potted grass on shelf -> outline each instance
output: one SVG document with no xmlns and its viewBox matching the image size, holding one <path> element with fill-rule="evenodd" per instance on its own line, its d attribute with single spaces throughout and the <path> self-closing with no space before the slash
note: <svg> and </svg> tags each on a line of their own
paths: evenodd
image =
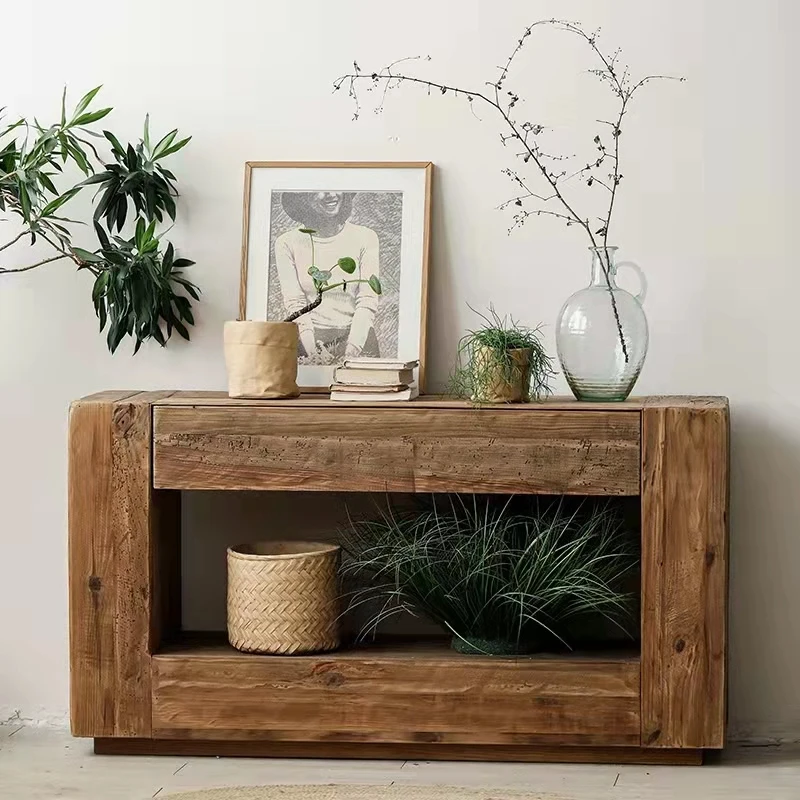
<svg viewBox="0 0 800 800">
<path fill-rule="evenodd" d="M 627 580 L 636 570 L 635 545 L 616 506 L 586 503 L 574 507 L 561 500 L 547 505 L 535 502 L 523 512 L 512 509 L 512 500 L 454 497 L 434 499 L 430 508 L 401 514 L 387 510 L 377 519 L 354 521 L 340 533 L 345 556 L 341 578 L 357 587 L 349 593 L 349 607 L 373 606 L 378 610 L 361 627 L 360 638 L 370 637 L 387 618 L 404 610 L 425 617 L 450 632 L 453 649 L 466 653 L 513 656 L 572 645 L 573 630 L 588 618 L 600 618 L 628 633 L 634 614 L 634 595 L 627 591 Z"/>
<path fill-rule="evenodd" d="M 516 403 L 542 399 L 551 393 L 550 382 L 554 374 L 551 357 L 547 354 L 541 339 L 540 327 L 530 328 L 520 325 L 511 317 L 500 317 L 492 306 L 486 315 L 476 312 L 483 322 L 481 326 L 468 332 L 459 342 L 456 365 L 450 381 L 450 393 L 478 404 L 489 403 Z"/>
</svg>

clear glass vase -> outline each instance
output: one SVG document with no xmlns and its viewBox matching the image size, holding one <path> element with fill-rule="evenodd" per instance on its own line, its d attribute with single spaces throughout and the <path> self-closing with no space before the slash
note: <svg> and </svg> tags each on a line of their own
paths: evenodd
<svg viewBox="0 0 800 800">
<path fill-rule="evenodd" d="M 591 280 L 589 286 L 573 294 L 563 306 L 558 317 L 556 332 L 557 352 L 566 379 L 577 400 L 594 401 L 621 401 L 627 398 L 640 374 L 648 350 L 648 324 L 642 305 L 646 292 L 646 279 L 640 268 L 632 262 L 615 262 L 616 247 L 590 248 L 592 255 Z M 628 267 L 636 271 L 641 283 L 641 291 L 636 296 L 616 285 L 617 269 Z"/>
</svg>

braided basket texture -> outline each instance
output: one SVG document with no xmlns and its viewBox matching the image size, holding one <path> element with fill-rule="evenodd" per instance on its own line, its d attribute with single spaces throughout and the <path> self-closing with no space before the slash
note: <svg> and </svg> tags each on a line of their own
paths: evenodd
<svg viewBox="0 0 800 800">
<path fill-rule="evenodd" d="M 227 548 L 228 569 L 227 616 L 228 637 L 232 646 L 244 652 L 279 654 L 295 654 L 333 650 L 339 646 L 339 610 L 337 577 L 340 549 L 338 545 L 307 542 L 262 542 Z"/>
</svg>

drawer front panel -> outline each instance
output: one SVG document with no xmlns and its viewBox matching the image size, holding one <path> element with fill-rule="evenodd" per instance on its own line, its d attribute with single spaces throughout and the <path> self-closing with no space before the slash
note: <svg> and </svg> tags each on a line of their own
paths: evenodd
<svg viewBox="0 0 800 800">
<path fill-rule="evenodd" d="M 531 493 L 606 495 L 638 495 L 640 488 L 640 412 L 538 410 L 523 414 L 501 409 L 390 409 L 156 406 L 154 410 L 154 484 L 156 488 L 352 491 Z"/>
</svg>

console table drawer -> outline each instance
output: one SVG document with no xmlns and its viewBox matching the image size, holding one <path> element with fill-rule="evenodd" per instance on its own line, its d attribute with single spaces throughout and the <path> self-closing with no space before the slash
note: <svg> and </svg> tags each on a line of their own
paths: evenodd
<svg viewBox="0 0 800 800">
<path fill-rule="evenodd" d="M 640 491 L 640 413 L 636 411 L 585 411 L 539 410 L 525 414 L 511 408 L 422 409 L 407 406 L 386 408 L 313 408 L 250 406 L 205 407 L 200 415 L 196 407 L 154 406 L 153 475 L 155 489 L 208 489 L 429 492 L 544 493 L 602 495 L 638 495 Z"/>
</svg>

